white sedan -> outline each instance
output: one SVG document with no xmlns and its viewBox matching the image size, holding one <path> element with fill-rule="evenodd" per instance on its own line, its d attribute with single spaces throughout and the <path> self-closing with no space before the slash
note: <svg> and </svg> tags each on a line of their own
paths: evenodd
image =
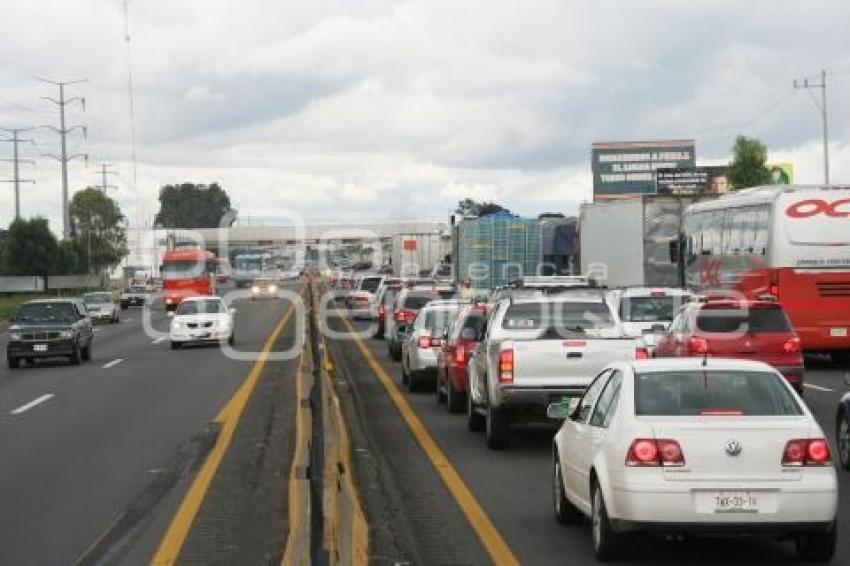
<svg viewBox="0 0 850 566">
<path fill-rule="evenodd" d="M 622 532 L 657 532 L 665 534 L 761 534 L 792 537 L 801 559 L 826 562 L 834 555 L 836 540 L 837 481 L 828 441 L 808 409 L 781 375 L 762 362 L 684 358 L 665 360 L 643 360 L 611 364 L 597 376 L 578 403 L 573 406 L 555 438 L 553 458 L 554 511 L 558 522 L 578 524 L 584 515 L 591 517 L 593 548 L 599 560 L 610 560 L 627 549 L 622 548 Z"/>
<path fill-rule="evenodd" d="M 193 343 L 218 342 L 226 341 L 232 346 L 235 340 L 234 321 L 235 309 L 227 307 L 221 297 L 211 296 L 189 297 L 182 300 L 176 310 L 168 313 L 171 318 L 170 332 L 171 348 L 178 349 L 185 344 Z"/>
</svg>

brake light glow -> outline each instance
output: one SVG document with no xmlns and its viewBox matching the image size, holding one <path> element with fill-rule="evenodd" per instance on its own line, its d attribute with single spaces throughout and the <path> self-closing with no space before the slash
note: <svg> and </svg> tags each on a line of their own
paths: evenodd
<svg viewBox="0 0 850 566">
<path fill-rule="evenodd" d="M 433 338 L 429 336 L 420 336 L 417 341 L 417 344 L 420 349 L 426 349 L 435 347 L 439 347 L 441 344 L 441 340 L 438 338 Z"/>
<path fill-rule="evenodd" d="M 649 359 L 649 355 L 648 350 L 644 347 L 637 347 L 635 351 L 635 359 L 638 360 L 644 360 Z"/>
<path fill-rule="evenodd" d="M 566 340 L 562 343 L 564 347 L 585 347 L 586 343 L 584 340 Z"/>
<path fill-rule="evenodd" d="M 456 365 L 463 365 L 466 361 L 466 351 L 463 345 L 455 346 L 455 352 L 454 359 Z"/>
<path fill-rule="evenodd" d="M 801 352 L 801 341 L 799 337 L 795 336 L 786 341 L 783 346 L 784 351 L 788 354 L 793 354 Z"/>
<path fill-rule="evenodd" d="M 704 355 L 708 354 L 709 350 L 708 342 L 706 339 L 697 337 L 691 337 L 687 342 L 688 352 L 692 355 Z"/>
<path fill-rule="evenodd" d="M 685 465 L 684 456 L 678 441 L 669 439 L 635 439 L 628 450 L 626 458 L 626 465 L 632 467 L 681 467 Z"/>
<path fill-rule="evenodd" d="M 499 351 L 499 375 L 498 377 L 499 383 L 512 383 L 514 375 L 514 352 L 512 348 Z"/>
<path fill-rule="evenodd" d="M 742 416 L 743 412 L 738 409 L 705 409 L 700 411 L 700 416 Z"/>
<path fill-rule="evenodd" d="M 824 466 L 831 465 L 831 455 L 829 445 L 825 439 L 820 438 L 816 439 L 795 439 L 787 441 L 782 458 L 782 465 L 789 467 L 818 466 Z"/>
</svg>

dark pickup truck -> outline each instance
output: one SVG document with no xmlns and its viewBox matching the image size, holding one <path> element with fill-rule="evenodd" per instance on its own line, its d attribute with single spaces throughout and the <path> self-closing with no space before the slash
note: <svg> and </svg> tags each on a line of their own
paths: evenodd
<svg viewBox="0 0 850 566">
<path fill-rule="evenodd" d="M 67 357 L 73 366 L 91 358 L 93 331 L 91 319 L 87 316 L 86 305 L 79 299 L 42 299 L 24 303 L 17 312 L 8 331 L 7 357 L 8 367 L 14 369 L 20 367 L 22 361 L 31 364 L 36 359 L 59 357 Z"/>
</svg>

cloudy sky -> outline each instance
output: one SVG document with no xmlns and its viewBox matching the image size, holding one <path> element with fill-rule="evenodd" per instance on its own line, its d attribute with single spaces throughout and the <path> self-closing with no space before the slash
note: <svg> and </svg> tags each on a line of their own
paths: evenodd
<svg viewBox="0 0 850 566">
<path fill-rule="evenodd" d="M 771 159 L 794 161 L 797 182 L 822 181 L 820 117 L 808 93 L 792 89 L 792 80 L 829 69 L 832 180 L 850 183 L 850 4 L 845 0 L 636 1 L 566 0 L 418 0 L 399 2 L 376 0 L 129 0 L 138 164 L 136 187 L 129 157 L 128 67 L 121 0 L 3 0 L 4 16 L 0 21 L 0 127 L 24 127 L 58 123 L 57 109 L 40 96 L 57 96 L 55 89 L 32 78 L 88 78 L 87 83 L 69 87 L 69 95 L 86 96 L 86 111 L 69 106 L 68 124 L 87 124 L 89 137 L 71 136 L 71 151 L 91 154 L 89 168 L 79 161 L 70 165 L 72 190 L 96 182 L 96 163 L 115 163 L 117 191 L 112 192 L 135 223 L 139 202 L 146 222 L 155 214 L 157 189 L 166 182 L 220 182 L 243 212 L 260 218 L 267 210 L 292 209 L 315 221 L 443 217 L 461 197 L 491 198 L 519 212 L 570 211 L 590 196 L 590 145 L 593 141 L 696 138 L 699 162 L 725 161 L 736 133 L 760 137 L 771 149 Z M 38 161 L 22 170 L 38 184 L 23 186 L 23 214 L 47 216 L 58 230 L 59 164 L 39 154 L 58 152 L 57 135 L 41 129 L 23 152 Z M 0 184 L 0 226 L 12 218 L 12 185 Z M 3 163 L 0 176 L 11 177 L 11 166 Z"/>
</svg>

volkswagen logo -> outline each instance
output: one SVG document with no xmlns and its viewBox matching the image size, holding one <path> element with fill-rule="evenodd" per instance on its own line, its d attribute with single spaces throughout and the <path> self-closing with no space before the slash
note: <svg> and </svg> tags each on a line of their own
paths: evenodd
<svg viewBox="0 0 850 566">
<path fill-rule="evenodd" d="M 740 443 L 736 440 L 730 440 L 725 443 L 724 449 L 729 456 L 738 456 L 742 451 L 742 447 Z"/>
</svg>

